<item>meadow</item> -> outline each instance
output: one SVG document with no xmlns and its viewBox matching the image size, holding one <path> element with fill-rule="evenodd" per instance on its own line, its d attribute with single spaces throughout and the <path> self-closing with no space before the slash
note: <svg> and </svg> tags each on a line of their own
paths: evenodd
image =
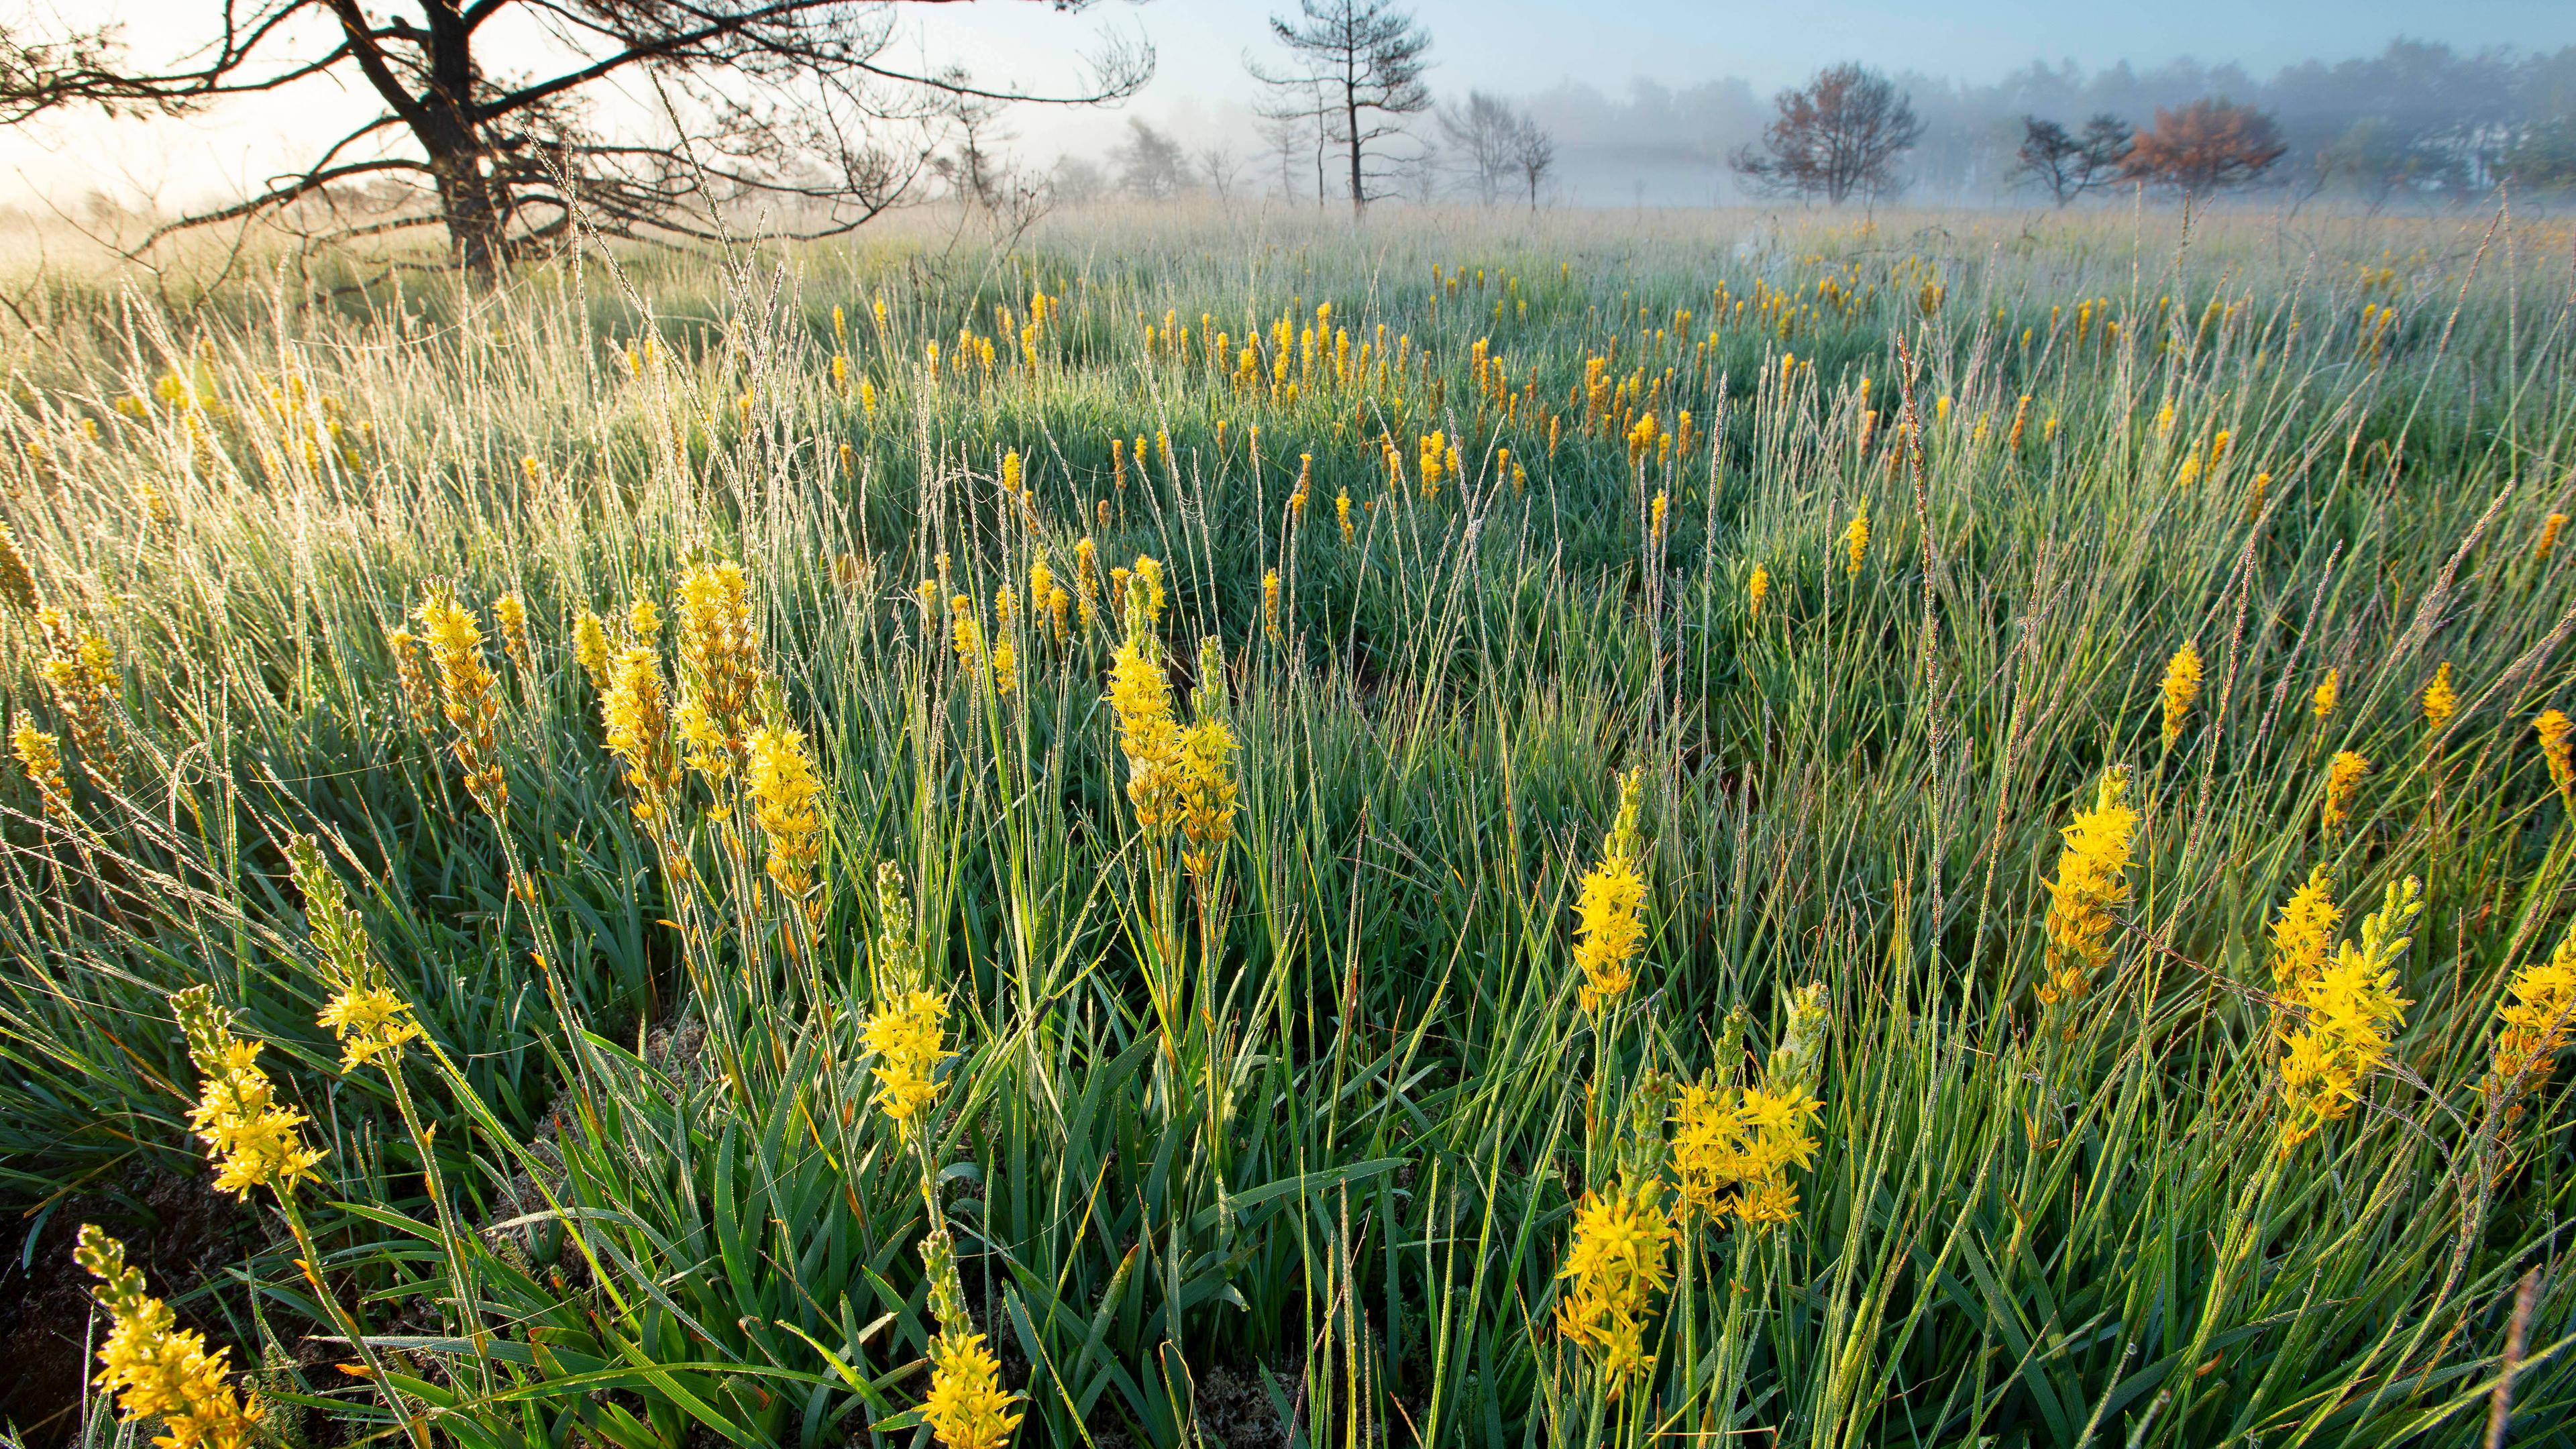
<svg viewBox="0 0 2576 1449">
<path fill-rule="evenodd" d="M 309 275 L 260 261 L 202 297 L 59 273 L 11 304 L 0 562 L 0 1181 L 2 1410 L 30 1444 L 599 1446 L 1596 1444 L 2240 1445 L 2567 1442 L 2576 1311 L 2561 1250 L 2576 1158 L 2558 1052 L 2576 1028 L 2575 710 L 2576 224 L 2504 213 L 2418 218 L 2121 212 L 1387 216 L 1361 231 L 1298 214 L 1059 217 L 1007 252 L 924 227 L 841 246 L 587 251 L 475 294 L 432 270 Z"/>
</svg>

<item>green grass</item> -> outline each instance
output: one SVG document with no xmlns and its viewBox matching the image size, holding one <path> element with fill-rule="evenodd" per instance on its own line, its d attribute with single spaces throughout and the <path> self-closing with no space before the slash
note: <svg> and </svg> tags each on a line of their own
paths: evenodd
<svg viewBox="0 0 2576 1449">
<path fill-rule="evenodd" d="M 115 653 L 114 759 L 78 759 L 26 610 L 0 611 L 0 691 L 75 758 L 68 825 L 14 768 L 0 791 L 0 1183 L 18 1344 L 58 1343 L 10 1411 L 38 1438 L 109 1434 L 106 1402 L 77 1407 L 78 1221 L 122 1235 L 189 1322 L 254 1366 L 286 1442 L 405 1441 L 387 1398 L 458 1446 L 911 1443 L 933 1323 L 921 1253 L 935 1208 L 1032 1444 L 1574 1444 L 1670 1435 L 1798 1445 L 2461 1443 L 2483 1434 L 2520 1278 L 2541 1270 L 2513 1405 L 2514 1443 L 2566 1437 L 2568 1107 L 2554 1078 L 2506 1125 L 2480 1095 L 2506 981 L 2568 933 L 2571 838 L 2530 720 L 2571 700 L 2569 551 L 2535 546 L 2576 491 L 2576 366 L 2563 223 L 2111 216 L 2036 223 L 1933 214 L 1824 220 L 1556 218 L 1531 231 L 1438 216 L 1354 236 L 1300 220 L 1066 221 L 1008 258 L 915 246 L 590 257 L 469 297 L 429 279 L 311 295 L 289 275 L 180 308 L 59 281 L 12 336 L 7 512 L 44 599 Z M 639 829 L 570 631 L 717 558 L 744 563 L 771 717 L 806 731 L 826 780 L 823 920 L 808 944 L 767 882 L 749 808 L 691 778 L 679 841 Z M 1614 1400 L 1552 1323 L 1575 1201 L 1661 1164 L 1671 1083 L 1760 1072 L 1794 988 L 1828 988 L 1818 1148 L 1785 1226 L 1692 1226 L 1651 1313 L 1652 1378 Z M 1041 557 L 1070 588 L 1083 535 L 1106 568 L 1150 553 L 1169 570 L 1159 636 L 1184 702 L 1219 639 L 1242 798 L 1220 891 L 1171 887 L 1137 832 L 1105 689 L 1116 607 L 1060 644 L 1020 620 L 1016 690 L 979 683 L 915 588 L 943 567 L 984 619 Z M 2354 931 L 2391 882 L 2425 883 L 2393 1051 L 2349 1115 L 2286 1152 L 2267 926 L 2317 864 Z M 392 1395 L 333 1367 L 356 1356 L 305 1278 L 274 1196 L 212 1207 L 169 993 L 206 983 L 329 1154 L 296 1201 Z M 315 836 L 431 1041 L 401 1060 L 415 1132 L 383 1070 L 348 1071 L 315 1014 L 331 991 L 284 848 Z M 501 691 L 506 817 L 475 807 L 439 723 L 408 710 L 386 635 L 440 585 L 480 612 Z M 2042 1007 L 2044 919 L 2064 828 L 2109 765 L 2129 768 L 2142 829 L 2109 959 L 2079 1006 Z M 1572 905 L 1630 769 L 1641 769 L 1648 934 L 1635 991 L 1597 1018 L 1576 1006 Z M 1243 390 L 1205 356 L 1201 313 L 1242 342 L 1327 303 L 1358 344 L 1404 340 L 1386 381 Z M 864 1025 L 906 970 L 946 993 L 951 1060 L 917 1151 L 876 1110 Z M 1693 442 L 1640 460 L 1568 402 L 1590 356 L 1672 378 L 1650 406 Z M 2179 740 L 2163 748 L 2156 682 L 2187 640 L 2208 676 Z M 2319 827 L 2326 760 L 2349 748 L 2373 762 L 2345 829 Z M 1563 421 L 1478 404 L 1471 345 Z M 490 602 L 527 601 L 535 667 L 502 660 Z M 1792 323 L 1715 311 L 1760 282 L 1811 306 Z M 1415 440 L 1439 428 L 1466 467 L 1423 498 Z M 1057 296 L 1030 368 L 994 319 Z M 915 936 L 887 944 L 878 863 L 899 868 Z M 1162 434 L 1164 456 L 1112 483 L 1110 440 Z M 2429 729 L 2417 699 L 2447 660 L 2463 707 Z M 955 370 L 961 327 L 997 341 L 995 369 Z M 1170 309 L 1191 331 L 1191 358 L 1143 345 Z M 1856 572 L 1841 539 L 1862 507 L 1872 535 Z M 1024 460 L 1028 504 L 1001 493 L 1004 453 Z"/>
</svg>

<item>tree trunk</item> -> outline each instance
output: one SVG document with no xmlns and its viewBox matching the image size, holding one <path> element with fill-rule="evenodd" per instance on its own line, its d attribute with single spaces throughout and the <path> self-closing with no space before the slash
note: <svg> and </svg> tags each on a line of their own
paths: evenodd
<svg viewBox="0 0 2576 1449">
<path fill-rule="evenodd" d="M 1346 114 L 1349 172 L 1354 219 L 1358 219 L 1364 212 L 1367 199 L 1364 191 L 1363 176 L 1362 144 L 1357 125 L 1357 106 L 1355 90 L 1346 88 Z"/>
<path fill-rule="evenodd" d="M 424 6 L 430 32 L 428 88 L 418 100 L 411 126 L 429 159 L 455 261 L 479 284 L 490 283 L 500 265 L 507 206 L 497 181 L 485 171 L 480 131 L 473 112 L 475 70 L 467 27 L 452 0 L 438 0 Z"/>
<path fill-rule="evenodd" d="M 432 164 L 454 261 L 479 283 L 488 283 L 496 276 L 502 249 L 502 213 L 496 204 L 490 179 L 482 173 L 481 159 L 471 147 L 444 156 L 433 153 Z"/>
</svg>

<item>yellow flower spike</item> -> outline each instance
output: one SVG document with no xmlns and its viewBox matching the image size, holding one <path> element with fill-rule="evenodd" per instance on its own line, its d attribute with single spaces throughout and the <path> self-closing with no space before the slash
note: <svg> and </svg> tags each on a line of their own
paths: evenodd
<svg viewBox="0 0 2576 1449">
<path fill-rule="evenodd" d="M 1181 822 L 1184 839 L 1183 862 L 1193 877 L 1205 878 L 1214 870 L 1224 848 L 1233 838 L 1239 793 L 1231 761 L 1238 741 L 1222 718 L 1206 718 L 1191 725 L 1180 735 Z"/>
<path fill-rule="evenodd" d="M 576 659 L 593 685 L 595 692 L 606 693 L 610 660 L 610 648 L 604 622 L 598 615 L 584 608 L 577 615 L 574 626 L 574 651 Z"/>
<path fill-rule="evenodd" d="M 1660 1185 L 1650 1178 L 1613 1190 L 1588 1194 L 1578 1207 L 1564 1262 L 1556 1277 L 1562 1282 L 1555 1321 L 1560 1334 L 1595 1360 L 1612 1400 L 1652 1372 L 1654 1358 L 1645 1352 L 1646 1327 L 1656 1298 L 1669 1284 L 1668 1248 L 1675 1225 L 1659 1203 Z"/>
<path fill-rule="evenodd" d="M 2367 759 L 2358 753 L 2348 750 L 2339 752 L 2330 761 L 2324 802 L 2321 811 L 2321 824 L 2329 832 L 2339 829 L 2349 817 L 2360 780 L 2370 772 L 2371 767 Z"/>
<path fill-rule="evenodd" d="M 2394 967 L 2412 941 L 2406 934 L 2422 904 L 2420 882 L 2411 877 L 2389 886 L 2380 910 L 2364 920 L 2360 942 L 2344 941 L 2333 958 L 2295 994 L 2281 999 L 2281 1081 L 2284 1110 L 2280 1142 L 2285 1151 L 2330 1123 L 2346 1117 L 2357 1103 L 2366 1078 L 2385 1063 L 2408 1002 L 2396 995 Z"/>
<path fill-rule="evenodd" d="M 172 995 L 171 1002 L 202 1082 L 198 1100 L 190 1114 L 191 1130 L 204 1142 L 217 1169 L 215 1190 L 246 1198 L 253 1189 L 266 1186 L 284 1197 L 300 1181 L 311 1179 L 325 1153 L 305 1147 L 299 1128 L 308 1118 L 298 1110 L 277 1105 L 273 1084 L 256 1062 L 262 1045 L 232 1035 L 230 1011 L 214 1004 L 210 987 L 196 986 Z"/>
<path fill-rule="evenodd" d="M 686 761 L 712 783 L 724 781 L 742 761 L 754 694 L 762 673 L 751 625 L 748 579 L 740 563 L 719 561 L 690 570 L 678 590 L 679 660 L 682 685 L 681 734 L 688 747 Z"/>
<path fill-rule="evenodd" d="M 1169 685 L 1163 666 L 1144 635 L 1130 635 L 1114 652 L 1108 697 L 1117 723 L 1121 749 L 1129 765 L 1127 793 L 1140 831 L 1153 843 L 1177 825 L 1183 790 L 1183 735 L 1173 716 Z"/>
<path fill-rule="evenodd" d="M 1000 1388 L 1000 1364 L 984 1347 L 981 1333 L 942 1333 L 931 1346 L 932 1386 L 920 1412 L 944 1449 L 1003 1449 L 1023 1415 L 1014 1407 L 1019 1397 Z"/>
<path fill-rule="evenodd" d="M 2048 1007 L 2078 1003 L 2091 989 L 2093 975 L 2109 960 L 2113 911 L 2129 899 L 2125 873 L 2131 863 L 2138 816 L 2124 801 L 2129 776 L 2117 766 L 2102 774 L 2093 808 L 2079 811 L 2065 830 L 2057 877 L 2046 886 L 2052 899 L 2046 919 L 2046 980 L 2038 990 L 2039 1000 Z"/>
<path fill-rule="evenodd" d="M 2555 1055 L 2576 1035 L 2576 929 L 2571 929 L 2547 961 L 2528 965 L 2513 978 L 2498 1012 L 2500 1029 L 2490 1066 L 2478 1087 L 2492 1110 L 2511 1122 L 2522 1114 L 2525 1102 L 2546 1084 L 2553 1072 Z"/>
<path fill-rule="evenodd" d="M 10 737 L 11 749 L 31 783 L 36 787 L 46 813 L 60 825 L 68 827 L 76 822 L 72 800 L 64 774 L 58 736 L 35 729 L 31 715 L 21 709 L 15 717 Z"/>
<path fill-rule="evenodd" d="M 2202 687 L 2203 665 L 2194 643 L 2188 641 L 2172 656 L 2160 687 L 2163 713 L 2162 740 L 2165 748 L 2170 749 L 2178 739 Z"/>
<path fill-rule="evenodd" d="M 2421 706 L 2428 729 L 2439 730 L 2453 717 L 2459 707 L 2459 699 L 2451 680 L 2452 666 L 2446 661 L 2438 666 L 2435 676 L 2421 696 Z"/>
<path fill-rule="evenodd" d="M 1758 621 L 1772 583 L 1772 577 L 1766 566 L 1756 564 L 1748 580 L 1747 591 L 1750 616 Z"/>
<path fill-rule="evenodd" d="M 2312 698 L 2312 712 L 2314 719 L 2321 723 L 2329 719 L 2337 707 L 2339 696 L 2339 669 L 2329 668 L 2314 692 Z"/>
<path fill-rule="evenodd" d="M 921 1111 L 937 1097 L 936 1073 L 948 1055 L 943 1046 L 944 1000 L 937 992 L 916 989 L 902 994 L 868 1020 L 862 1034 L 863 1047 L 878 1058 L 872 1073 L 879 1087 L 872 1101 L 899 1129 L 912 1130 Z"/>
<path fill-rule="evenodd" d="M 2552 512 L 2545 520 L 2534 550 L 2534 559 L 2546 560 L 2552 553 L 2568 518 L 2567 514 Z"/>
<path fill-rule="evenodd" d="M 2343 914 L 2332 898 L 2325 866 L 2316 866 L 2283 906 L 2271 930 L 2273 949 L 2270 971 L 2276 990 L 2287 993 L 2299 990 L 2322 969 L 2332 948 Z"/>
<path fill-rule="evenodd" d="M 452 750 L 464 774 L 465 788 L 476 803 L 497 819 L 507 811 L 507 784 L 498 754 L 497 725 L 500 706 L 496 678 L 485 659 L 482 635 L 473 615 L 448 594 L 435 594 L 418 609 L 417 617 L 437 674 L 443 712 L 453 731 Z"/>
<path fill-rule="evenodd" d="M 2563 712 L 2553 708 L 2535 718 L 2534 725 L 2552 784 L 2565 803 L 2576 806 L 2576 765 L 2571 764 L 2571 731 L 2576 731 L 2576 724 Z"/>
<path fill-rule="evenodd" d="M 626 778 L 638 796 L 632 810 L 639 821 L 659 829 L 670 796 L 680 785 L 680 765 L 673 749 L 668 700 L 657 651 L 650 644 L 638 644 L 617 652 L 611 661 L 601 703 L 605 745 L 626 765 Z"/>
<path fill-rule="evenodd" d="M 167 1304 L 149 1294 L 143 1272 L 128 1264 L 123 1244 L 89 1223 L 80 1227 L 74 1260 L 100 1281 L 93 1296 L 110 1317 L 110 1329 L 101 1349 L 97 1387 L 117 1397 L 120 1412 L 129 1426 L 158 1421 L 162 1431 L 152 1441 L 163 1449 L 247 1449 L 265 1413 L 254 1392 L 237 1395 L 231 1385 L 227 1348 L 209 1351 L 200 1333 L 179 1329 Z"/>
<path fill-rule="evenodd" d="M 810 928 L 819 928 L 828 900 L 818 884 L 823 828 L 819 812 L 822 788 L 802 732 L 790 728 L 761 728 L 749 736 L 745 782 L 751 797 L 753 818 L 769 848 L 765 869 L 783 899 L 802 912 Z"/>
<path fill-rule="evenodd" d="M 1642 768 L 1629 771 L 1622 779 L 1620 807 L 1613 826 L 1605 837 L 1600 861 L 1581 882 L 1575 907 L 1578 923 L 1573 959 L 1582 976 L 1577 1002 L 1586 1013 L 1602 1011 L 1624 997 L 1634 982 L 1634 964 L 1643 947 L 1646 885 L 1636 854 L 1636 827 L 1643 780 Z"/>
<path fill-rule="evenodd" d="M 1855 579 L 1865 564 L 1870 538 L 1870 524 L 1867 506 L 1863 505 L 1853 516 L 1843 533 L 1842 539 L 1846 555 L 1846 576 Z"/>
</svg>

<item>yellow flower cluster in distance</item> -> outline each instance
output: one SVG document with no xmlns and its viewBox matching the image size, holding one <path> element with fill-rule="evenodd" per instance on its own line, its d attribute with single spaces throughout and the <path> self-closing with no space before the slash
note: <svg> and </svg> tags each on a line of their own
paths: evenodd
<svg viewBox="0 0 2576 1449">
<path fill-rule="evenodd" d="M 89 1223 L 82 1225 L 75 1251 L 76 1262 L 101 1281 L 93 1294 L 112 1322 L 100 1352 L 99 1388 L 118 1397 L 118 1407 L 129 1426 L 158 1421 L 162 1430 L 151 1442 L 166 1449 L 246 1449 L 265 1414 L 254 1393 L 237 1396 L 229 1381 L 228 1349 L 208 1350 L 200 1333 L 177 1328 L 172 1309 L 149 1293 L 143 1272 L 127 1263 L 124 1245 Z"/>
<path fill-rule="evenodd" d="M 2330 762 L 2324 800 L 2321 811 L 2321 823 L 2329 833 L 2340 829 L 2349 818 L 2360 780 L 2369 773 L 2371 767 L 2367 759 L 2355 751 L 2339 751 Z"/>
</svg>

